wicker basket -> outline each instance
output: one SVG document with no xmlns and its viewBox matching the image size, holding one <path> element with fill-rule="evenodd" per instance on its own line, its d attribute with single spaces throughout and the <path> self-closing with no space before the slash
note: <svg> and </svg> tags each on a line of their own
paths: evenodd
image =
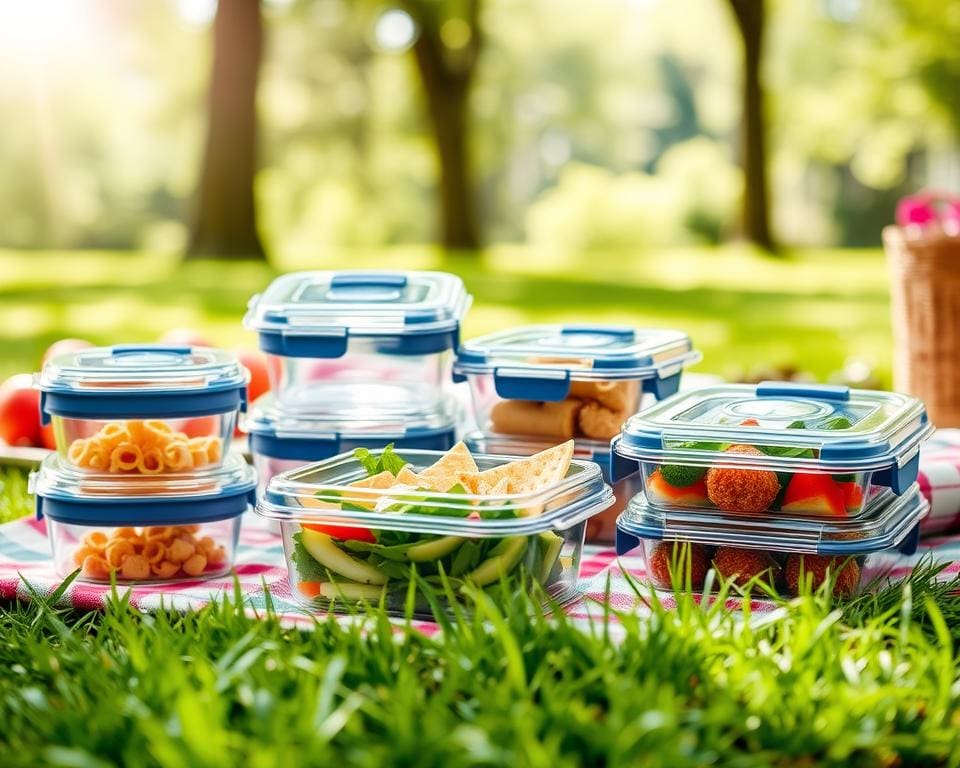
<svg viewBox="0 0 960 768">
<path fill-rule="evenodd" d="M 947 235 L 937 228 L 928 228 L 916 237 L 897 226 L 888 226 L 882 233 L 890 267 L 894 341 L 894 366 L 895 388 L 924 399 L 932 422 L 941 427 L 960 427 L 960 237 Z"/>
</svg>

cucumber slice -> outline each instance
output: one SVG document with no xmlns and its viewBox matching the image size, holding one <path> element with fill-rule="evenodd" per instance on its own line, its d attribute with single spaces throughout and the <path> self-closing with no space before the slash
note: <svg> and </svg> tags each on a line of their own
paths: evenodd
<svg viewBox="0 0 960 768">
<path fill-rule="evenodd" d="M 550 531 L 540 533 L 538 539 L 541 556 L 541 567 L 539 576 L 541 583 L 545 583 L 549 582 L 562 550 L 564 539 Z"/>
<path fill-rule="evenodd" d="M 328 599 L 341 599 L 351 601 L 367 601 L 374 602 L 379 601 L 384 591 L 384 587 L 368 584 L 359 584 L 342 582 L 338 583 L 325 583 L 321 584 L 318 595 Z"/>
<path fill-rule="evenodd" d="M 464 578 L 478 586 L 486 586 L 498 580 L 501 574 L 506 574 L 516 567 L 527 549 L 528 537 L 522 536 L 505 538 L 496 548 L 493 555 L 478 566 Z"/>
<path fill-rule="evenodd" d="M 301 542 L 309 554 L 322 565 L 334 572 L 361 584 L 381 585 L 386 583 L 387 578 L 381 571 L 370 565 L 354 558 L 339 548 L 328 535 L 309 529 L 303 529 L 301 535 Z"/>
<path fill-rule="evenodd" d="M 413 562 L 427 562 L 441 559 L 455 550 L 463 541 L 462 537 L 447 536 L 433 540 L 412 545 L 405 554 L 407 559 Z"/>
</svg>

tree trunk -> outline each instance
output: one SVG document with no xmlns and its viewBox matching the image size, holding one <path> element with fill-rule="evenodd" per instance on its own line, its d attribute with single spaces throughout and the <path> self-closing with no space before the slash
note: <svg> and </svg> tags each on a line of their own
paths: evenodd
<svg viewBox="0 0 960 768">
<path fill-rule="evenodd" d="M 468 104 L 470 89 L 478 51 L 480 32 L 477 23 L 477 7 L 480 0 L 475 0 L 470 6 L 472 38 L 468 49 L 452 60 L 445 52 L 439 32 L 439 22 L 419 3 L 407 2 L 406 7 L 420 27 L 413 51 L 424 90 L 430 127 L 436 146 L 440 171 L 439 188 L 442 245 L 447 249 L 470 250 L 480 247 L 474 187 L 469 154 Z"/>
<path fill-rule="evenodd" d="M 765 27 L 765 0 L 729 0 L 743 42 L 743 79 L 740 153 L 744 179 L 744 193 L 742 209 L 742 232 L 745 237 L 757 245 L 770 251 L 776 249 L 769 222 L 769 198 L 765 125 L 765 103 L 761 75 L 762 50 Z"/>
<path fill-rule="evenodd" d="M 257 141 L 256 92 L 263 45 L 262 21 L 259 0 L 220 0 L 213 26 L 213 63 L 208 105 L 208 128 L 201 175 L 196 198 L 196 207 L 187 257 L 239 258 L 265 259 L 264 250 L 257 231 L 253 183 L 256 169 Z"/>
</svg>

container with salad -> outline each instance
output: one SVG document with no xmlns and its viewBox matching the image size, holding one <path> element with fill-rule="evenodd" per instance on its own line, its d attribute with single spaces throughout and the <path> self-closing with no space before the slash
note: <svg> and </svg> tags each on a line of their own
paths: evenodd
<svg viewBox="0 0 960 768">
<path fill-rule="evenodd" d="M 569 441 L 532 456 L 517 460 L 472 453 L 461 443 L 446 452 L 424 450 L 362 449 L 273 477 L 256 509 L 261 515 L 280 521 L 292 590 L 298 598 L 314 608 L 367 603 L 401 614 L 413 604 L 418 612 L 426 612 L 431 593 L 444 604 L 461 599 L 467 586 L 495 592 L 504 599 L 520 590 L 560 602 L 574 596 L 587 519 L 612 504 L 612 493 L 595 464 L 573 459 L 573 442 Z"/>
<path fill-rule="evenodd" d="M 661 507 L 752 515 L 771 511 L 783 516 L 848 518 L 868 513 L 872 501 L 885 488 L 898 495 L 910 489 L 917 478 L 920 444 L 933 432 L 921 400 L 901 394 L 828 385 L 764 382 L 757 385 L 720 385 L 677 394 L 633 416 L 613 443 L 612 477 L 615 481 L 639 470 L 648 502 Z"/>
</svg>

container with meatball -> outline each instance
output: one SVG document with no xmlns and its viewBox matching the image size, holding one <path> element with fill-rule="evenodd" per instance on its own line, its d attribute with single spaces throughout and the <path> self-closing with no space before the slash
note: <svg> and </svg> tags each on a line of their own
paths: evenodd
<svg viewBox="0 0 960 768">
<path fill-rule="evenodd" d="M 648 502 L 662 507 L 752 515 L 773 512 L 783 517 L 854 517 L 868 513 L 872 501 L 885 489 L 901 495 L 917 480 L 920 444 L 933 432 L 921 400 L 902 394 L 829 385 L 765 382 L 755 385 L 721 385 L 673 395 L 631 418 L 613 444 L 611 476 L 614 482 L 639 471 Z"/>
</svg>

